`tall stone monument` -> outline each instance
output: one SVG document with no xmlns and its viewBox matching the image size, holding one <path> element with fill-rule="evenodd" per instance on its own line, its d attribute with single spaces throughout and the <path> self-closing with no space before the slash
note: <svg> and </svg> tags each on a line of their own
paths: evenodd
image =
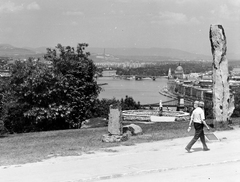
<svg viewBox="0 0 240 182">
<path fill-rule="evenodd" d="M 232 99 L 230 98 L 229 79 L 228 65 L 228 61 L 226 57 L 227 46 L 226 45 L 226 38 L 224 30 L 222 26 L 220 25 L 211 25 L 210 28 L 210 39 L 211 47 L 213 58 L 213 62 L 212 66 L 213 72 L 213 109 L 214 123 L 214 127 L 219 128 L 227 128 L 229 117 L 229 111 L 230 103 Z"/>
</svg>

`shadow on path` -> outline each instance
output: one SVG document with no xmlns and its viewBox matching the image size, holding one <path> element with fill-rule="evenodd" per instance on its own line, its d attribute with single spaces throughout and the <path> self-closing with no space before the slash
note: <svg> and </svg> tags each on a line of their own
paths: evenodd
<svg viewBox="0 0 240 182">
<path fill-rule="evenodd" d="M 196 152 L 203 151 L 203 149 L 199 147 L 197 148 L 192 148 L 193 152 Z"/>
</svg>

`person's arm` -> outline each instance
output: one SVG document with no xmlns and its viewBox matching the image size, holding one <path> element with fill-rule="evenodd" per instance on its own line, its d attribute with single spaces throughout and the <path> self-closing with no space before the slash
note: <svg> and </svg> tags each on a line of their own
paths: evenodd
<svg viewBox="0 0 240 182">
<path fill-rule="evenodd" d="M 200 113 L 202 123 L 206 126 L 209 131 L 209 126 L 207 124 L 205 120 L 204 111 L 202 109 L 201 115 Z"/>
<path fill-rule="evenodd" d="M 194 114 L 194 110 L 196 109 L 193 109 L 193 111 L 191 113 L 189 125 L 189 127 L 191 127 L 194 117 L 193 118 Z"/>
<path fill-rule="evenodd" d="M 193 121 L 193 111 L 190 118 L 189 126 L 187 131 L 189 132 L 191 130 L 191 126 Z"/>
<path fill-rule="evenodd" d="M 203 124 L 207 127 L 208 131 L 210 129 L 205 120 L 202 120 Z"/>
</svg>

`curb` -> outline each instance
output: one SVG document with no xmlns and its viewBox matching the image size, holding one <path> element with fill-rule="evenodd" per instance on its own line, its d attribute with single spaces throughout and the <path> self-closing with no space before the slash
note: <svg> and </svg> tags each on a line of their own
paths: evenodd
<svg viewBox="0 0 240 182">
<path fill-rule="evenodd" d="M 124 177 L 130 176 L 134 176 L 144 174 L 158 173 L 163 172 L 175 170 L 180 169 L 185 169 L 195 167 L 199 167 L 215 165 L 222 164 L 238 162 L 240 162 L 240 159 L 236 159 L 234 160 L 224 161 L 212 163 L 207 163 L 192 165 L 184 166 L 180 167 L 176 167 L 164 168 L 157 169 L 141 170 L 134 172 L 118 174 L 118 173 L 110 175 L 101 176 L 86 178 L 87 179 L 82 179 L 75 181 L 68 181 L 71 182 L 91 182 L 95 181 L 119 178 Z"/>
</svg>

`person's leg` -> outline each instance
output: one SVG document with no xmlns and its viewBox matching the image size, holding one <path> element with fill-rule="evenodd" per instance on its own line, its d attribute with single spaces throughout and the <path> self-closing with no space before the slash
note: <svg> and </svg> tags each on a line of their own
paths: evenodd
<svg viewBox="0 0 240 182">
<path fill-rule="evenodd" d="M 194 122 L 195 134 L 193 138 L 186 147 L 185 149 L 188 151 L 190 151 L 191 147 L 193 146 L 200 136 L 202 131 L 201 126 L 201 124 L 195 123 Z"/>
<path fill-rule="evenodd" d="M 195 135 L 193 138 L 188 144 L 185 148 L 189 153 L 191 148 L 195 143 L 197 141 L 195 139 Z"/>
<path fill-rule="evenodd" d="M 203 150 L 207 150 L 205 151 L 209 150 L 209 149 L 206 144 L 204 132 L 203 128 L 202 131 L 200 135 L 200 139 L 202 143 L 203 146 Z"/>
</svg>

